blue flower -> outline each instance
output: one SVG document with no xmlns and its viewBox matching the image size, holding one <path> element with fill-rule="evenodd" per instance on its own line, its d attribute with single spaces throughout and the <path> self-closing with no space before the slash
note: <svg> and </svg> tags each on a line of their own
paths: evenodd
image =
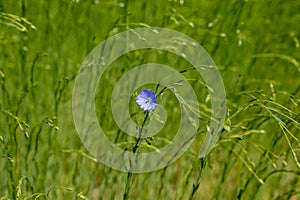
<svg viewBox="0 0 300 200">
<path fill-rule="evenodd" d="M 136 102 L 142 109 L 146 111 L 147 110 L 153 110 L 155 109 L 157 104 L 156 97 L 155 93 L 153 91 L 146 89 L 144 90 L 142 90 L 136 98 Z"/>
</svg>

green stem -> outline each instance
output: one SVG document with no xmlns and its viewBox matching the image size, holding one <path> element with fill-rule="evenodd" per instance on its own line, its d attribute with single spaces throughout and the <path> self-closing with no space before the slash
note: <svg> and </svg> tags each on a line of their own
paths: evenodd
<svg viewBox="0 0 300 200">
<path fill-rule="evenodd" d="M 200 158 L 200 171 L 199 169 L 198 174 L 196 180 L 196 181 L 193 185 L 192 191 L 190 197 L 191 200 L 195 197 L 194 196 L 198 189 L 200 185 L 200 181 L 202 174 L 204 167 L 205 169 L 206 162 L 206 158 Z"/>
<path fill-rule="evenodd" d="M 131 186 L 133 182 L 132 177 L 133 173 L 129 171 L 127 175 L 127 178 L 125 188 L 125 192 L 123 196 L 123 199 L 126 200 L 128 199 L 129 189 L 130 191 L 130 186 Z M 142 135 L 143 128 L 147 120 L 149 115 L 149 110 L 148 112 L 147 110 L 146 115 L 142 124 L 142 126 L 140 130 L 139 131 L 139 137 L 136 142 L 136 143 L 133 148 L 133 153 L 136 153 L 139 146 L 139 144 L 142 138 L 142 137 L 141 133 Z"/>
</svg>

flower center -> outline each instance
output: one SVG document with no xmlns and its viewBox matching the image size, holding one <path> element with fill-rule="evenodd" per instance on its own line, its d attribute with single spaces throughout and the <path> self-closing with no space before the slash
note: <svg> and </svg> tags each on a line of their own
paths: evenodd
<svg viewBox="0 0 300 200">
<path fill-rule="evenodd" d="M 147 103 L 151 103 L 152 102 L 152 98 L 148 97 L 147 99 Z"/>
</svg>

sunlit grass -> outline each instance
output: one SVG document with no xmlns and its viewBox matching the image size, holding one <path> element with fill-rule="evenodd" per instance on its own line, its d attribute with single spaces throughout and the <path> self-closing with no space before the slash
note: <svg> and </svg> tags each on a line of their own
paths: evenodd
<svg viewBox="0 0 300 200">
<path fill-rule="evenodd" d="M 0 178 L 0 199 L 123 199 L 219 199 L 300 199 L 300 146 L 299 142 L 300 124 L 300 56 L 299 1 L 206 1 L 118 1 L 30 1 L 5 1 L 0 7 Z M 220 140 L 210 154 L 204 159 L 198 159 L 199 144 L 203 139 L 210 116 L 209 97 L 201 79 L 196 81 L 193 72 L 184 73 L 198 93 L 201 118 L 197 137 L 188 151 L 178 160 L 169 166 L 156 172 L 141 174 L 128 174 L 111 169 L 103 165 L 87 152 L 76 133 L 71 108 L 72 88 L 77 71 L 86 55 L 99 43 L 110 36 L 127 29 L 147 26 L 163 27 L 179 31 L 197 40 L 207 51 L 218 66 L 226 87 L 228 114 Z M 189 68 L 189 63 L 171 54 L 145 50 L 130 53 L 114 62 L 101 81 L 107 85 L 104 91 L 99 88 L 95 98 L 99 108 L 97 114 L 101 124 L 108 129 L 115 126 L 109 110 L 102 111 L 110 102 L 111 89 L 118 79 L 125 72 L 142 63 L 155 62 L 169 65 L 178 70 Z M 156 141 L 158 146 L 172 139 L 176 127 L 169 124 L 166 128 L 167 137 L 161 137 Z M 124 135 L 116 138 L 116 132 L 108 132 L 108 137 L 122 144 L 134 139 Z M 170 107 L 179 103 L 171 96 L 172 101 L 166 103 Z M 100 93 L 107 98 L 97 98 Z"/>
</svg>

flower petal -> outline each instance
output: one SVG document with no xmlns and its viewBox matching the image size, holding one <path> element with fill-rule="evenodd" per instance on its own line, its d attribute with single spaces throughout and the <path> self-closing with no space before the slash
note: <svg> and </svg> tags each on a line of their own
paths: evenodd
<svg viewBox="0 0 300 200">
<path fill-rule="evenodd" d="M 142 90 L 136 98 L 136 103 L 144 110 L 153 110 L 155 109 L 157 104 L 156 97 L 155 93 L 152 91 L 148 89 L 144 89 L 146 90 Z"/>
</svg>

